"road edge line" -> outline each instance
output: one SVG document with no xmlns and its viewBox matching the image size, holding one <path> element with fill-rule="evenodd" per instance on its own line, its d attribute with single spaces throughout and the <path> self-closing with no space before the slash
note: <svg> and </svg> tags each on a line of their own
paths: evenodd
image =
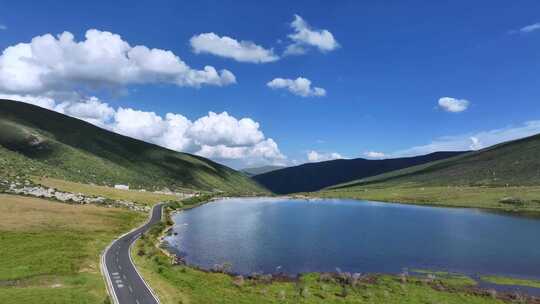
<svg viewBox="0 0 540 304">
<path fill-rule="evenodd" d="M 110 274 L 106 265 L 105 258 L 106 255 L 111 246 L 117 239 L 112 241 L 112 243 L 108 245 L 102 253 L 100 259 L 101 268 L 102 276 L 104 277 L 106 284 L 107 290 L 109 295 L 112 299 L 113 304 L 119 304 L 119 302 L 110 277 Z"/>
<path fill-rule="evenodd" d="M 130 245 L 129 248 L 129 256 L 130 262 L 133 266 L 136 272 L 141 279 L 152 295 L 158 304 L 160 304 L 161 303 L 157 295 L 154 291 L 149 285 L 144 278 L 140 273 L 135 264 L 133 261 L 131 254 L 132 248 L 135 243 L 140 237 L 139 235 Z"/>
<path fill-rule="evenodd" d="M 163 204 L 162 202 L 153 206 L 149 213 L 148 219 L 143 224 L 139 226 L 134 228 L 128 232 L 125 233 L 113 240 L 105 249 L 102 253 L 100 259 L 101 268 L 102 274 L 105 278 L 106 283 L 108 292 L 112 298 L 114 304 L 119 304 L 118 299 L 110 278 L 110 274 L 106 265 L 105 258 L 106 254 L 112 245 L 120 239 L 129 234 L 137 230 L 150 223 L 155 208 Z M 131 257 L 131 248 L 134 243 L 139 239 L 140 235 L 130 244 L 128 255 L 130 259 L 130 263 L 132 264 L 138 275 L 149 290 L 152 295 L 158 304 L 161 303 L 154 292 L 147 283 L 139 272 L 133 261 Z M 160 216 L 160 222 L 162 219 L 163 209 Z"/>
</svg>

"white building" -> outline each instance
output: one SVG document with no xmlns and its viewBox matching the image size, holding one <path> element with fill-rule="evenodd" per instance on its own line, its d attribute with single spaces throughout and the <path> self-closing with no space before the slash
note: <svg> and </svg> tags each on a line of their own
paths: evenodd
<svg viewBox="0 0 540 304">
<path fill-rule="evenodd" d="M 127 185 L 117 184 L 113 187 L 116 189 L 125 190 L 129 190 L 129 186 Z"/>
</svg>

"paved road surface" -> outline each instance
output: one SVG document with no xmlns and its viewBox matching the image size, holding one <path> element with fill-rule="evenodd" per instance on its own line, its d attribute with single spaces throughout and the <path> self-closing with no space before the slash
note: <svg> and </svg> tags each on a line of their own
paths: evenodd
<svg viewBox="0 0 540 304">
<path fill-rule="evenodd" d="M 158 304 L 159 300 L 157 298 L 138 272 L 132 262 L 130 255 L 130 246 L 139 238 L 141 234 L 147 231 L 151 225 L 161 221 L 162 209 L 163 205 L 159 204 L 152 209 L 150 218 L 148 222 L 142 226 L 124 235 L 112 243 L 105 251 L 102 257 L 102 265 L 105 275 L 113 303 L 118 304 Z"/>
</svg>

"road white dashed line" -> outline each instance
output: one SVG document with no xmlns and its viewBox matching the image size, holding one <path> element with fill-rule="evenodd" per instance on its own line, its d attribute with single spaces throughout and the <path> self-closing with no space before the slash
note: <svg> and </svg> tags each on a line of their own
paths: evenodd
<svg viewBox="0 0 540 304">
<path fill-rule="evenodd" d="M 138 231 L 131 231 L 135 233 L 135 235 L 132 239 L 126 237 L 130 232 L 126 233 L 117 239 L 108 247 L 102 252 L 100 262 L 101 270 L 107 283 L 107 289 L 111 297 L 112 302 L 116 304 L 126 304 L 119 301 L 118 295 L 129 296 L 119 290 L 127 285 L 131 294 L 131 301 L 135 300 L 135 304 L 141 304 L 140 300 L 136 298 L 133 287 L 129 284 L 128 279 L 125 273 L 123 273 L 122 267 L 119 262 L 119 256 L 122 246 L 119 242 L 130 244 L 128 250 L 131 250 L 134 244 L 134 241 L 142 235 L 141 231 L 148 228 L 146 227 L 156 215 L 156 208 L 161 208 L 159 203 L 152 210 L 146 223 L 138 229 L 141 229 Z M 154 299 L 156 303 L 160 303 L 159 299 L 141 275 L 138 270 L 134 265 L 130 252 L 128 251 L 128 254 L 130 265 L 127 266 L 133 266 L 134 270 Z M 116 258 L 116 265 L 111 265 L 111 267 L 117 266 L 118 272 L 109 272 L 106 261 L 107 253 L 111 251 L 115 253 L 111 256 L 112 259 Z M 164 213 L 162 209 L 160 213 Z"/>
</svg>

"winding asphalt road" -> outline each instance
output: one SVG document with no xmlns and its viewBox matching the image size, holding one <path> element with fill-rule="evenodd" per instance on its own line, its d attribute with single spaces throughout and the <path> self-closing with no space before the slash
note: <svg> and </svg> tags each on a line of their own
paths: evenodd
<svg viewBox="0 0 540 304">
<path fill-rule="evenodd" d="M 118 304 L 160 304 L 159 300 L 155 294 L 144 280 L 133 264 L 130 253 L 130 248 L 139 237 L 148 230 L 154 224 L 161 220 L 163 204 L 159 204 L 154 206 L 150 214 L 149 220 L 143 225 L 122 236 L 116 240 L 112 242 L 102 255 L 101 261 L 101 265 L 106 281 L 109 292 L 113 303 Z"/>
</svg>

